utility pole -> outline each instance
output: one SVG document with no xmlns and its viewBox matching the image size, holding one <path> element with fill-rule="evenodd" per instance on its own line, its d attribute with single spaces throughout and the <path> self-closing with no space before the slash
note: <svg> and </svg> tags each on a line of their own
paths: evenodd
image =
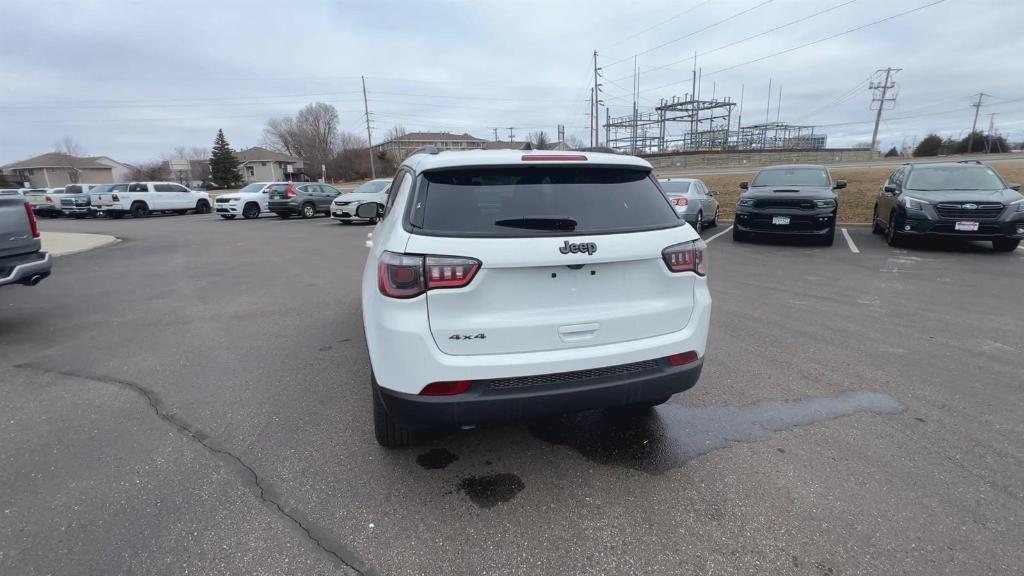
<svg viewBox="0 0 1024 576">
<path fill-rule="evenodd" d="M 769 78 L 768 95 L 766 109 L 765 125 L 763 133 L 762 142 L 762 150 L 767 149 L 767 143 L 768 127 L 770 115 L 770 105 L 772 83 L 772 77 Z"/>
<path fill-rule="evenodd" d="M 597 64 L 597 59 L 598 53 L 594 49 L 593 56 L 593 70 L 594 80 L 593 95 L 591 115 L 592 121 L 591 142 L 591 146 L 599 146 L 599 107 L 601 102 L 600 97 L 600 85 L 598 81 L 600 74 L 600 69 Z"/>
<path fill-rule="evenodd" d="M 509 142 L 510 144 L 514 142 L 514 127 L 508 127 L 509 135 Z"/>
<path fill-rule="evenodd" d="M 610 109 L 606 106 L 606 114 L 605 135 L 606 133 L 605 145 L 611 147 L 610 138 Z"/>
<path fill-rule="evenodd" d="M 994 117 L 999 113 L 989 113 L 990 121 L 988 130 L 988 134 L 986 140 L 986 153 L 991 153 L 991 145 L 994 140 Z M 1002 152 L 1000 149 L 996 152 Z"/>
<path fill-rule="evenodd" d="M 983 98 L 988 95 L 981 91 L 977 96 L 978 96 L 977 102 L 971 105 L 975 108 L 974 118 L 969 136 L 969 141 L 967 149 L 967 153 L 971 153 L 973 145 L 974 134 L 976 130 L 979 113 L 982 105 Z"/>
<path fill-rule="evenodd" d="M 593 147 L 594 135 L 594 128 L 596 121 L 594 113 L 595 108 L 593 103 L 594 101 L 594 89 L 590 87 L 591 94 L 590 98 L 587 99 L 589 110 L 588 114 L 590 122 L 589 129 L 589 136 L 590 146 Z"/>
<path fill-rule="evenodd" d="M 493 128 L 493 141 L 498 141 L 498 128 Z"/>
<path fill-rule="evenodd" d="M 872 107 L 876 101 L 878 105 L 871 144 L 871 149 L 872 153 L 876 149 L 878 132 L 881 119 L 882 111 L 890 101 L 895 106 L 896 96 L 895 91 L 890 97 L 888 92 L 896 87 L 895 81 L 890 78 L 902 70 L 889 67 L 884 70 L 880 69 L 876 71 L 876 74 L 886 73 L 884 79 L 881 83 L 877 82 L 871 82 L 868 88 L 881 95 L 872 97 Z"/>
<path fill-rule="evenodd" d="M 368 140 L 368 148 L 371 171 L 371 177 L 375 179 L 376 178 L 375 169 L 372 146 L 372 137 L 370 120 L 366 90 L 365 80 L 365 76 L 361 76 L 362 82 L 362 88 L 364 100 L 364 108 L 367 132 Z"/>
<path fill-rule="evenodd" d="M 776 124 L 780 123 L 781 113 L 782 88 L 782 87 L 780 84 L 777 102 L 777 113 Z"/>
</svg>

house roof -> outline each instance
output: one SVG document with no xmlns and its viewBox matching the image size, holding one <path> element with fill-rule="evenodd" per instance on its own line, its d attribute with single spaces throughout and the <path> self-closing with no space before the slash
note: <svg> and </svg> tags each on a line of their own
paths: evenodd
<svg viewBox="0 0 1024 576">
<path fill-rule="evenodd" d="M 111 166 L 97 161 L 98 158 L 107 158 L 102 156 L 92 157 L 75 157 L 65 154 L 57 152 L 51 152 L 43 154 L 21 161 L 11 163 L 0 167 L 5 170 L 42 168 L 68 168 L 74 165 L 76 168 L 111 168 Z"/>
<path fill-rule="evenodd" d="M 298 158 L 257 146 L 239 151 L 236 155 L 239 161 L 242 163 L 257 161 L 273 161 L 298 162 L 302 161 Z"/>
<path fill-rule="evenodd" d="M 424 141 L 461 141 L 486 142 L 483 139 L 477 138 L 467 133 L 459 134 L 455 134 L 447 132 L 411 132 L 390 140 L 393 141 L 413 141 L 417 142 Z"/>
</svg>

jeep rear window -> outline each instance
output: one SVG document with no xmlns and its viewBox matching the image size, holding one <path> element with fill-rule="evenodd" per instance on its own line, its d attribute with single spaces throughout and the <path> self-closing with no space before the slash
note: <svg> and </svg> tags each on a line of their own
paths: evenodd
<svg viewBox="0 0 1024 576">
<path fill-rule="evenodd" d="M 427 234 L 500 237 L 522 237 L 627 232 L 680 226 L 681 222 L 670 204 L 651 178 L 649 170 L 613 167 L 547 166 L 465 168 L 425 172 L 410 219 L 414 227 Z"/>
</svg>

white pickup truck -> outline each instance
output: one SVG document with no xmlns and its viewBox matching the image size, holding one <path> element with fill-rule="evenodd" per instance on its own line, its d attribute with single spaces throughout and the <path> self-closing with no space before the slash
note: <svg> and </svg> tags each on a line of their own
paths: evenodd
<svg viewBox="0 0 1024 576">
<path fill-rule="evenodd" d="M 135 218 L 146 217 L 153 213 L 166 212 L 184 214 L 191 210 L 199 214 L 210 213 L 210 200 L 207 192 L 197 192 L 176 183 L 168 182 L 132 182 L 102 186 L 91 193 L 91 209 L 116 219 L 130 213 Z"/>
</svg>

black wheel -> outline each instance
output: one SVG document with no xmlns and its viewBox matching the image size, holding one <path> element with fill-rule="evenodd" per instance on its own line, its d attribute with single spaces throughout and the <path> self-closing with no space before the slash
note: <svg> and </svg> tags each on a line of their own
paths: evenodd
<svg viewBox="0 0 1024 576">
<path fill-rule="evenodd" d="M 146 204 L 142 202 L 136 202 L 131 206 L 130 211 L 133 218 L 144 218 L 149 216 L 150 212 Z"/>
<path fill-rule="evenodd" d="M 872 233 L 878 235 L 882 235 L 885 231 L 884 227 L 879 223 L 878 205 L 877 204 L 874 208 L 872 227 Z"/>
<path fill-rule="evenodd" d="M 414 429 L 401 424 L 395 420 L 388 414 L 377 389 L 375 379 L 371 374 L 372 382 L 374 428 L 376 441 L 380 445 L 387 448 L 396 448 L 411 445 L 414 439 Z"/>
<path fill-rule="evenodd" d="M 220 217 L 226 220 L 230 220 L 235 218 L 235 215 L 231 214 L 221 214 Z"/>
<path fill-rule="evenodd" d="M 720 210 L 719 208 L 716 208 L 713 219 L 712 220 L 709 225 L 709 227 L 718 227 L 719 224 Z"/>
<path fill-rule="evenodd" d="M 901 234 L 896 230 L 896 212 L 891 212 L 886 230 L 886 240 L 889 246 L 894 247 L 899 247 L 903 245 L 903 239 Z"/>
<path fill-rule="evenodd" d="M 742 242 L 747 240 L 747 234 L 734 225 L 732 232 L 732 237 L 733 241 L 738 242 Z"/>
<path fill-rule="evenodd" d="M 819 244 L 823 246 L 832 246 L 834 243 L 836 228 L 834 224 L 829 230 L 823 237 L 819 239 Z"/>
<path fill-rule="evenodd" d="M 291 216 L 291 214 L 286 212 L 280 212 L 276 213 L 279 218 L 284 219 L 289 219 Z"/>
<path fill-rule="evenodd" d="M 703 231 L 704 222 L 703 217 L 703 213 L 699 212 L 697 216 L 696 222 L 694 226 L 695 231 L 699 234 Z"/>
<path fill-rule="evenodd" d="M 998 252 L 1011 252 L 1019 247 L 1021 241 L 1020 239 L 1000 238 L 992 241 L 993 249 Z"/>
<path fill-rule="evenodd" d="M 196 205 L 195 210 L 195 214 L 208 214 L 210 211 L 210 204 L 205 200 L 199 200 Z M 185 213 L 188 211 L 183 211 L 179 213 Z"/>
<path fill-rule="evenodd" d="M 243 218 L 247 219 L 251 219 L 258 218 L 260 214 L 260 208 L 258 204 L 254 202 L 250 202 L 245 205 L 243 209 L 242 214 Z"/>
<path fill-rule="evenodd" d="M 302 218 L 307 219 L 313 218 L 316 214 L 316 210 L 314 204 L 308 203 L 302 206 L 301 212 Z"/>
<path fill-rule="evenodd" d="M 108 212 L 107 216 L 112 219 L 120 219 L 124 217 L 124 213 L 122 212 Z"/>
</svg>

